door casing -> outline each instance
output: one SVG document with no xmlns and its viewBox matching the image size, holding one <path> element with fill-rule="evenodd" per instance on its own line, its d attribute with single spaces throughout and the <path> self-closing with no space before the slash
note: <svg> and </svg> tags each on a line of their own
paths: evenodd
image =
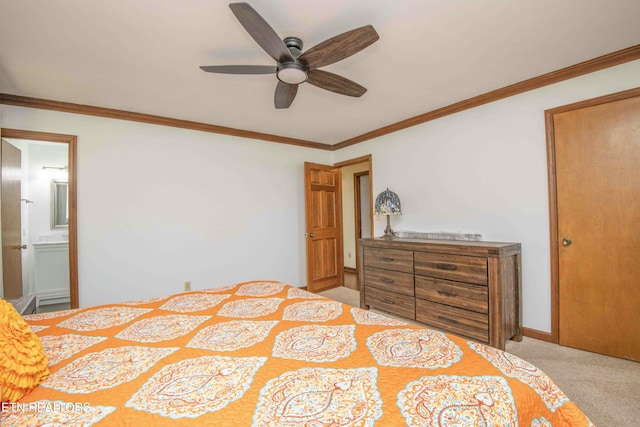
<svg viewBox="0 0 640 427">
<path fill-rule="evenodd" d="M 68 144 L 68 198 L 69 220 L 69 266 L 70 308 L 79 308 L 78 283 L 78 253 L 77 230 L 77 136 L 71 135 L 43 132 L 22 130 L 6 128 L 1 128 L 1 134 L 3 138 L 22 139 L 63 143 Z"/>
</svg>

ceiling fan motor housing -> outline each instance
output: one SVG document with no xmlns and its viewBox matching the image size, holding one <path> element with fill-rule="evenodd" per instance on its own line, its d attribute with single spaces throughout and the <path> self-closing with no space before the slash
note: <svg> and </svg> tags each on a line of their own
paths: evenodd
<svg viewBox="0 0 640 427">
<path fill-rule="evenodd" d="M 303 43 L 301 39 L 291 36 L 293 37 L 287 37 L 283 39 L 283 41 L 291 53 L 294 58 L 295 58 L 299 57 L 302 52 L 303 48 Z"/>
</svg>

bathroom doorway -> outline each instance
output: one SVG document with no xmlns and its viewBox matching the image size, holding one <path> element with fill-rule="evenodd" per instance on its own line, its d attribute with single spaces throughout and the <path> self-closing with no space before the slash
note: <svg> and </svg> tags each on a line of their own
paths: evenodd
<svg viewBox="0 0 640 427">
<path fill-rule="evenodd" d="M 78 307 L 77 274 L 76 178 L 75 165 L 76 136 L 7 129 L 2 129 L 3 144 L 7 143 L 20 150 L 21 166 L 18 175 L 20 192 L 19 211 L 19 240 L 22 281 L 22 295 L 35 295 L 39 312 Z M 6 262 L 8 249 L 2 252 L 3 264 L 8 266 L 11 261 Z M 8 284 L 3 279 L 3 293 L 6 294 Z"/>
</svg>

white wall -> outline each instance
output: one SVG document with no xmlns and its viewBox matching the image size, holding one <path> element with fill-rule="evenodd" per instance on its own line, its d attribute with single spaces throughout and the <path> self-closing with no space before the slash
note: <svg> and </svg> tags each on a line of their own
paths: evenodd
<svg viewBox="0 0 640 427">
<path fill-rule="evenodd" d="M 400 196 L 404 215 L 392 217 L 393 229 L 402 230 L 480 233 L 486 241 L 509 241 L 522 243 L 523 257 L 523 322 L 525 327 L 549 332 L 551 327 L 550 290 L 550 261 L 548 193 L 544 110 L 640 86 L 640 60 L 629 63 L 484 105 L 334 152 L 336 162 L 372 153 L 374 195 L 388 186 Z M 375 220 L 376 236 L 385 228 L 384 220 Z"/>
<path fill-rule="evenodd" d="M 279 280 L 298 286 L 306 285 L 304 233 L 303 162 L 331 163 L 332 152 L 180 129 L 109 119 L 18 107 L 0 105 L 4 127 L 19 129 L 78 135 L 78 213 L 79 297 L 81 306 L 136 299 L 179 292 L 188 279 L 194 290 L 257 279 Z"/>
</svg>

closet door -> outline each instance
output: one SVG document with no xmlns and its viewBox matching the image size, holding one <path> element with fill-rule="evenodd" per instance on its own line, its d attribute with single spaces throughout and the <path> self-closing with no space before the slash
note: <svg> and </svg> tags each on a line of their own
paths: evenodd
<svg viewBox="0 0 640 427">
<path fill-rule="evenodd" d="M 640 96 L 554 114 L 556 175 L 557 185 L 559 342 L 563 345 L 623 358 L 640 361 L 640 250 Z"/>
</svg>

